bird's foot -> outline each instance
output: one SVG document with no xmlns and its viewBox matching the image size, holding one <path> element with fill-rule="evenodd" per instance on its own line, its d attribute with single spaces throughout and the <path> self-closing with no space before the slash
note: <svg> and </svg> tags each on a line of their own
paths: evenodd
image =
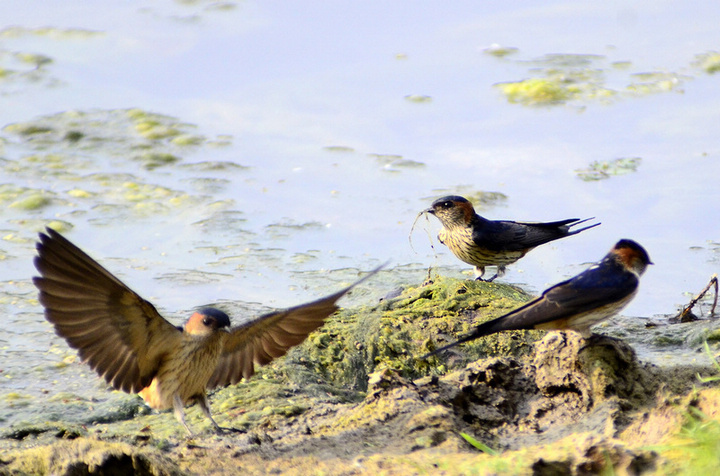
<svg viewBox="0 0 720 476">
<path fill-rule="evenodd" d="M 487 282 L 489 283 L 494 281 L 498 276 L 498 274 L 495 274 L 495 275 L 487 279 L 484 279 L 480 276 L 476 277 L 475 280 L 478 281 L 483 282 Z"/>
</svg>

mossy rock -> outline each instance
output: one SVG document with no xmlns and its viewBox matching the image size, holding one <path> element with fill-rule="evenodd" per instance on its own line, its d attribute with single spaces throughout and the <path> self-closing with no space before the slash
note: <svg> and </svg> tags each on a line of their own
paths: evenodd
<svg viewBox="0 0 720 476">
<path fill-rule="evenodd" d="M 375 306 L 342 310 L 308 338 L 306 342 L 289 353 L 287 361 L 281 364 L 287 369 L 294 364 L 307 370 L 303 375 L 291 372 L 287 376 L 302 385 L 317 379 L 342 388 L 364 392 L 367 388 L 368 375 L 379 369 L 390 368 L 406 378 L 416 378 L 432 374 L 440 374 L 478 358 L 500 354 L 520 355 L 531 353 L 531 343 L 541 335 L 535 332 L 506 332 L 480 339 L 426 361 L 418 358 L 439 346 L 453 341 L 480 323 L 499 316 L 529 300 L 530 296 L 519 288 L 507 284 L 470 281 L 437 276 L 432 282 L 406 289 L 399 296 Z"/>
</svg>

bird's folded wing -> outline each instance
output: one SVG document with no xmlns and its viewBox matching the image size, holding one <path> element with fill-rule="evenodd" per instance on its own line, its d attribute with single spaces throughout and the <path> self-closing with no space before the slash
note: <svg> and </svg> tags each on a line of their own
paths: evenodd
<svg viewBox="0 0 720 476">
<path fill-rule="evenodd" d="M 496 251 L 523 251 L 562 237 L 579 232 L 600 225 L 597 223 L 573 232 L 569 232 L 569 227 L 584 222 L 590 219 L 581 220 L 574 218 L 551 222 L 530 222 L 492 221 L 486 220 L 483 224 L 473 235 L 474 242 L 478 245 Z"/>
<path fill-rule="evenodd" d="M 560 283 L 546 290 L 542 296 L 513 311 L 504 317 L 508 330 L 520 321 L 528 328 L 561 319 L 573 316 L 609 305 L 633 293 L 638 287 L 638 278 L 630 273 L 622 273 L 609 276 L 604 276 L 586 272 L 572 279 Z"/>
<path fill-rule="evenodd" d="M 327 317 L 333 314 L 338 308 L 336 302 L 355 286 L 376 273 L 381 266 L 348 287 L 331 295 L 309 303 L 264 315 L 243 325 L 233 328 L 225 342 L 224 350 L 214 374 L 208 384 L 208 388 L 212 388 L 234 384 L 242 379 L 251 377 L 255 371 L 255 365 L 264 365 L 283 355 L 291 348 L 303 342 L 310 333 L 322 325 Z"/>
<path fill-rule="evenodd" d="M 503 221 L 494 221 L 486 220 L 481 228 L 474 229 L 472 237 L 475 244 L 480 247 L 495 251 L 524 251 L 529 247 L 526 242 L 528 231 L 526 227 L 517 224 L 513 222 Z"/>
<path fill-rule="evenodd" d="M 38 255 L 35 259 L 35 265 L 42 276 L 33 279 L 40 292 L 39 298 L 45 309 L 46 318 L 55 326 L 57 334 L 66 339 L 71 347 L 78 349 L 80 357 L 102 376 L 114 388 L 128 392 L 137 392 L 149 384 L 156 371 L 159 357 L 180 342 L 181 332 L 158 314 L 153 305 L 143 299 L 81 250 L 55 231 L 48 229 L 46 234 L 40 234 L 40 241 L 37 245 Z"/>
</svg>

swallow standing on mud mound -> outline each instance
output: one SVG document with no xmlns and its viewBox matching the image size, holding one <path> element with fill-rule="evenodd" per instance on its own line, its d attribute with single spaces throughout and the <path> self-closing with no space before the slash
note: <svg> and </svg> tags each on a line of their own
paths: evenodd
<svg viewBox="0 0 720 476">
<path fill-rule="evenodd" d="M 474 331 L 455 342 L 440 348 L 422 357 L 427 357 L 462 343 L 505 330 L 539 329 L 544 330 L 573 330 L 580 333 L 584 338 L 590 337 L 590 327 L 616 314 L 631 301 L 637 292 L 640 277 L 651 262 L 646 250 L 635 241 L 624 239 L 618 242 L 603 259 L 578 275 L 549 288 L 539 297 L 501 317 L 480 324 Z"/>
<path fill-rule="evenodd" d="M 218 432 L 223 430 L 212 418 L 205 390 L 235 384 L 243 378 L 248 379 L 255 373 L 255 365 L 265 365 L 300 343 L 338 309 L 336 301 L 358 284 L 377 272 L 379 268 L 345 289 L 316 301 L 261 316 L 249 322 L 231 328 L 229 318 L 224 312 L 211 308 L 202 309 L 193 314 L 183 327 L 176 327 L 162 317 L 152 304 L 142 298 L 85 253 L 54 230 L 48 228 L 45 234 L 41 233 L 35 265 L 42 276 L 33 278 L 47 319 L 53 324 L 57 334 L 65 339 L 93 369 L 115 389 L 140 394 L 150 407 L 157 409 L 173 408 L 176 416 L 188 432 L 192 434 L 185 421 L 184 408 L 188 403 L 197 403 Z"/>
<path fill-rule="evenodd" d="M 533 248 L 551 241 L 576 234 L 601 224 L 597 223 L 570 232 L 571 227 L 585 222 L 594 218 L 581 220 L 576 218 L 553 222 L 541 223 L 488 220 L 476 213 L 471 203 L 462 196 L 445 196 L 434 201 L 431 207 L 421 212 L 435 215 L 441 222 L 443 227 L 438 236 L 439 241 L 447 246 L 457 258 L 475 267 L 476 280 L 482 280 L 486 266 L 497 266 L 497 273 L 486 281 L 490 282 L 504 274 L 506 266 L 517 261 Z"/>
</svg>

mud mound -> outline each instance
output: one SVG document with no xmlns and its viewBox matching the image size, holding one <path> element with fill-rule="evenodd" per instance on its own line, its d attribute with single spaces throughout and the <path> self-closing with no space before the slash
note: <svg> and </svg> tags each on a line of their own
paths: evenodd
<svg viewBox="0 0 720 476">
<path fill-rule="evenodd" d="M 250 380 L 212 394 L 212 406 L 220 425 L 243 429 L 245 433 L 213 434 L 197 409 L 188 410 L 189 423 L 200 433 L 189 440 L 170 413 L 140 415 L 130 419 L 79 427 L 63 421 L 7 430 L 0 442 L 6 451 L 0 458 L 0 474 L 111 474 L 108 468 L 117 467 L 140 474 L 222 474 L 241 472 L 247 474 L 467 474 L 588 474 L 614 471 L 619 474 L 650 473 L 678 458 L 660 447 L 687 429 L 691 410 L 716 420 L 720 414 L 719 392 L 709 382 L 705 390 L 696 378 L 697 368 L 661 368 L 640 362 L 630 345 L 616 339 L 598 336 L 584 341 L 576 333 L 506 332 L 464 345 L 424 362 L 416 357 L 529 298 L 512 286 L 441 279 L 429 286 L 414 288 L 372 309 L 345 310 L 303 344 Z M 696 428 L 714 430 L 698 415 Z M 484 454 L 472 446 L 466 436 L 483 448 Z"/>
</svg>

